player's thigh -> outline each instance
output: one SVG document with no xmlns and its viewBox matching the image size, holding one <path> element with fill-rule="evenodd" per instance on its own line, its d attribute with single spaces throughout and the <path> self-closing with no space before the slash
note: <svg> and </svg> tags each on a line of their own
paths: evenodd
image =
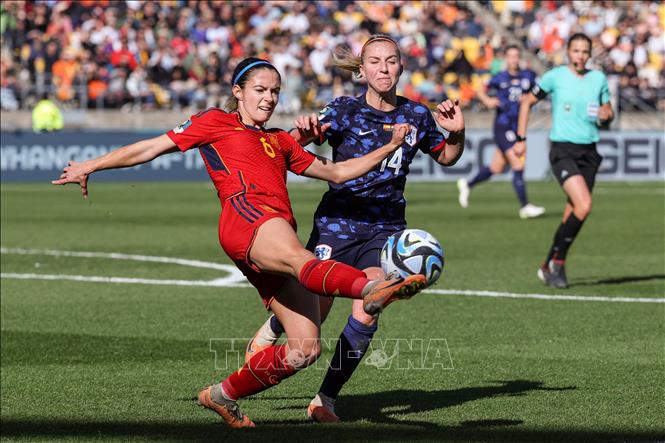
<svg viewBox="0 0 665 443">
<path fill-rule="evenodd" d="M 577 174 L 566 179 L 562 186 L 564 191 L 568 197 L 570 203 L 572 204 L 573 210 L 580 209 L 586 214 L 590 211 L 592 199 L 590 191 L 582 174 Z"/>
<path fill-rule="evenodd" d="M 290 350 L 299 351 L 308 359 L 317 358 L 320 348 L 319 342 L 320 328 L 320 315 L 319 296 L 308 291 L 292 277 L 281 289 L 270 305 L 271 309 L 283 326 L 287 337 L 287 341 Z"/>
<path fill-rule="evenodd" d="M 506 164 L 506 160 L 504 154 L 501 149 L 497 147 L 495 150 L 490 163 L 490 169 L 492 173 L 496 174 L 500 174 L 504 171 Z"/>
<path fill-rule="evenodd" d="M 303 247 L 294 229 L 288 221 L 280 217 L 275 217 L 266 221 L 257 229 L 255 237 L 249 253 L 250 260 L 263 271 L 284 273 L 296 276 L 303 264 L 316 257 Z"/>
</svg>

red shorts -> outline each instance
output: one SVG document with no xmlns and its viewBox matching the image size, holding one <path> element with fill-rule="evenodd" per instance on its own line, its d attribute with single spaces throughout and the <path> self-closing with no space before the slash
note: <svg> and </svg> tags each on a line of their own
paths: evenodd
<svg viewBox="0 0 665 443">
<path fill-rule="evenodd" d="M 296 231 L 297 227 L 290 205 L 283 202 L 277 198 L 263 195 L 241 194 L 224 200 L 219 222 L 219 241 L 224 250 L 259 293 L 265 306 L 269 309 L 270 304 L 279 291 L 287 281 L 288 277 L 261 271 L 250 259 L 249 254 L 259 227 L 267 221 L 273 218 L 284 218 Z"/>
</svg>

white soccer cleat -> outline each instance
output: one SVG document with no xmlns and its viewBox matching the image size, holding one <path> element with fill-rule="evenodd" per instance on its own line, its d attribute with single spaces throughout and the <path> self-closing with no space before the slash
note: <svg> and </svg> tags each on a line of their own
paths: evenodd
<svg viewBox="0 0 665 443">
<path fill-rule="evenodd" d="M 463 209 L 468 207 L 468 202 L 470 191 L 467 179 L 462 178 L 457 181 L 457 187 L 459 192 L 458 199 L 459 203 Z"/>
<path fill-rule="evenodd" d="M 519 211 L 519 215 L 521 219 L 537 218 L 545 213 L 545 208 L 533 205 L 529 203 L 521 208 Z"/>
</svg>

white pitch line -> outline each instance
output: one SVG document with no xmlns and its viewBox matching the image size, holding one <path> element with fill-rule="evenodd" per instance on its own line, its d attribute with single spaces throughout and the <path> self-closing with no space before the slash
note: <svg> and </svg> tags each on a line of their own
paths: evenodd
<svg viewBox="0 0 665 443">
<path fill-rule="evenodd" d="M 34 280 L 61 280 L 83 282 L 129 284 L 162 285 L 181 286 L 231 287 L 249 287 L 249 283 L 230 283 L 224 278 L 212 280 L 172 280 L 135 278 L 92 276 L 52 274 L 10 273 L 1 273 L 0 278 L 9 279 Z"/>
<path fill-rule="evenodd" d="M 176 264 L 199 268 L 222 270 L 228 272 L 230 276 L 211 280 L 189 280 L 155 279 L 52 274 L 18 273 L 1 273 L 0 278 L 5 279 L 40 280 L 62 280 L 84 282 L 127 284 L 165 285 L 178 286 L 219 287 L 251 287 L 239 270 L 235 266 L 209 262 L 168 257 L 112 253 L 10 248 L 0 247 L 0 253 L 5 254 L 61 256 L 91 258 L 103 258 L 138 261 Z M 665 298 L 612 297 L 602 296 L 567 295 L 501 292 L 480 290 L 434 289 L 426 289 L 425 293 L 482 297 L 551 300 L 605 302 L 646 303 L 665 303 Z"/>
<path fill-rule="evenodd" d="M 0 253 L 5 254 L 28 255 L 65 256 L 70 257 L 93 258 L 104 258 L 124 260 L 178 264 L 185 266 L 223 270 L 229 272 L 239 272 L 235 266 L 202 261 L 168 257 L 139 255 L 116 253 L 73 251 L 68 251 L 43 249 L 6 248 L 1 246 Z"/>
<path fill-rule="evenodd" d="M 20 273 L 1 273 L 0 278 L 7 279 L 36 280 L 58 280 L 99 283 L 132 284 L 211 287 L 252 287 L 247 283 L 237 282 L 232 284 L 225 279 L 205 280 L 167 280 L 134 278 L 91 276 L 76 275 Z M 604 302 L 647 303 L 665 303 L 665 298 L 641 298 L 570 295 L 536 294 L 513 293 L 490 291 L 426 289 L 424 293 L 444 295 L 455 295 L 481 297 L 527 299 L 579 301 Z"/>
<path fill-rule="evenodd" d="M 579 301 L 613 302 L 640 303 L 665 303 L 665 298 L 649 298 L 627 297 L 588 296 L 580 295 L 532 294 L 534 293 L 516 293 L 489 291 L 473 290 L 461 290 L 451 289 L 447 290 L 439 289 L 428 289 L 422 292 L 429 293 L 447 295 L 456 295 L 482 297 L 509 298 L 524 299 L 556 300 Z"/>
<path fill-rule="evenodd" d="M 220 286 L 246 282 L 246 278 L 236 267 L 232 265 L 170 257 L 138 255 L 117 253 L 75 251 L 68 251 L 41 249 L 10 248 L 0 247 L 0 254 L 33 255 L 42 255 L 59 257 L 102 258 L 112 259 L 173 264 L 198 268 L 211 269 L 223 271 L 230 275 L 212 281 L 217 283 L 212 286 Z M 144 283 L 147 284 L 169 284 L 167 283 Z M 108 277 L 90 277 L 93 278 L 110 278 Z M 84 276 L 72 276 L 75 277 L 86 277 Z M 69 281 L 73 278 L 67 278 Z M 153 280 L 156 282 L 161 280 Z"/>
</svg>

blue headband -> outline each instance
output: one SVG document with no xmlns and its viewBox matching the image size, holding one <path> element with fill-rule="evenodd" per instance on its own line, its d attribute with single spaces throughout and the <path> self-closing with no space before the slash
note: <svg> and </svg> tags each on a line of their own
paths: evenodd
<svg viewBox="0 0 665 443">
<path fill-rule="evenodd" d="M 251 63 L 241 70 L 236 76 L 233 80 L 232 85 L 236 85 L 238 81 L 243 75 L 244 73 L 253 67 L 260 64 L 265 64 L 274 68 L 272 64 L 264 60 L 260 60 Z"/>
</svg>

